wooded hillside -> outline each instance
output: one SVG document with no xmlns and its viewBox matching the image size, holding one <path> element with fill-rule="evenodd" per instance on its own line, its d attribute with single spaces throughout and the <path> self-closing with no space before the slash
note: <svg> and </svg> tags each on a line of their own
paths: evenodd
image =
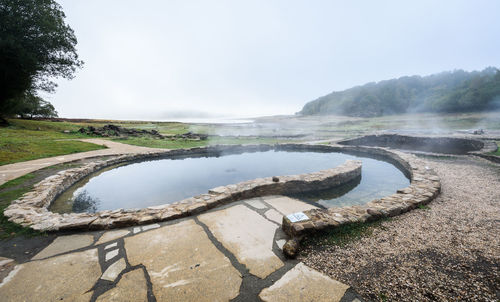
<svg viewBox="0 0 500 302">
<path fill-rule="evenodd" d="M 480 71 L 467 72 L 462 70 L 441 73 L 423 77 L 419 76 L 409 76 L 358 86 L 342 91 L 334 92 L 307 103 L 299 113 L 305 115 L 323 115 L 330 114 L 367 117 L 414 112 L 467 112 L 500 109 L 500 71 L 496 68 L 490 67 Z"/>
</svg>

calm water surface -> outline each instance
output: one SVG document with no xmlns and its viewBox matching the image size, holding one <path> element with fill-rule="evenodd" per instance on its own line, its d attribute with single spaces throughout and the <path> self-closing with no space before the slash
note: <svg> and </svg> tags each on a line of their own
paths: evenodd
<svg viewBox="0 0 500 302">
<path fill-rule="evenodd" d="M 81 180 L 60 196 L 51 206 L 52 211 L 61 213 L 74 212 L 94 212 L 104 210 L 139 208 L 170 203 L 205 193 L 210 189 L 215 187 L 263 177 L 308 173 L 331 168 L 341 165 L 348 159 L 362 160 L 362 175 L 359 179 L 339 188 L 293 196 L 309 202 L 315 202 L 324 207 L 363 204 L 371 200 L 395 193 L 397 189 L 407 187 L 410 182 L 401 171 L 391 164 L 383 161 L 340 153 L 267 151 L 262 152 L 235 154 L 213 157 L 172 158 L 140 162 L 109 168 L 93 174 Z"/>
</svg>

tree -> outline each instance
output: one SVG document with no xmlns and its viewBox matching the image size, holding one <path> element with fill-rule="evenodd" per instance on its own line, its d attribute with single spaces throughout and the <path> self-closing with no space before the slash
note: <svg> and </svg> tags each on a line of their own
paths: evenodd
<svg viewBox="0 0 500 302">
<path fill-rule="evenodd" d="M 28 118 L 41 117 L 46 118 L 57 117 L 57 112 L 52 104 L 49 103 L 39 96 L 28 91 L 18 97 L 10 99 L 3 103 L 0 107 L 0 111 L 6 116 L 12 116 L 16 115 L 22 118 Z"/>
<path fill-rule="evenodd" d="M 305 104 L 300 114 L 308 115 L 335 114 L 354 116 L 363 116 L 367 117 L 410 112 L 465 112 L 491 110 L 500 110 L 500 70 L 494 67 L 489 67 L 481 71 L 468 72 L 461 70 L 450 72 L 445 72 L 424 77 L 416 76 L 399 78 L 355 87 L 342 91 L 336 91 Z"/>
<path fill-rule="evenodd" d="M 52 104 L 44 100 L 40 97 L 32 94 L 28 92 L 23 96 L 23 100 L 16 102 L 16 112 L 21 118 L 25 118 L 44 117 L 44 118 L 57 117 L 57 112 Z"/>
<path fill-rule="evenodd" d="M 40 90 L 52 93 L 57 85 L 51 80 L 56 77 L 71 79 L 76 69 L 81 67 L 83 63 L 78 57 L 76 49 L 77 40 L 72 29 L 64 22 L 65 16 L 60 5 L 53 0 L 0 0 L 0 117 L 12 112 L 20 101 L 29 101 L 28 97 L 36 97 L 36 92 Z"/>
</svg>

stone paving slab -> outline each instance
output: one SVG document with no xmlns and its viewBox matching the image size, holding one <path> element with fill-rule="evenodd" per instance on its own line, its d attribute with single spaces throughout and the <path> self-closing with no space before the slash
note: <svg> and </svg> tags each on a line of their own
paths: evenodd
<svg viewBox="0 0 500 302">
<path fill-rule="evenodd" d="M 0 257 L 0 267 L 8 264 L 14 261 L 13 259 L 2 257 Z"/>
<path fill-rule="evenodd" d="M 125 248 L 129 261 L 132 266 L 143 264 L 146 268 L 150 276 L 155 297 L 159 301 L 227 301 L 237 296 L 242 281 L 240 273 L 232 266 L 230 260 L 215 247 L 203 229 L 191 219 L 132 236 L 125 239 Z"/>
<path fill-rule="evenodd" d="M 106 270 L 101 277 L 101 279 L 106 280 L 113 282 L 114 282 L 117 276 L 126 268 L 126 264 L 124 259 L 122 258 L 121 258 L 109 266 Z"/>
<path fill-rule="evenodd" d="M 116 257 L 119 253 L 119 249 L 111 249 L 113 250 L 106 251 L 105 256 L 105 260 L 106 262 Z"/>
<path fill-rule="evenodd" d="M 244 200 L 246 201 L 244 202 L 251 206 L 257 209 L 264 209 L 268 208 L 261 200 L 260 202 L 260 198 L 256 198 L 252 199 Z"/>
<path fill-rule="evenodd" d="M 243 264 L 249 269 L 250 273 L 260 278 L 264 278 L 284 265 L 282 261 L 276 256 L 272 250 L 274 235 L 279 226 L 269 221 L 244 205 L 237 205 L 225 209 L 200 215 L 199 220 L 208 226 L 210 230 L 219 241 Z"/>
<path fill-rule="evenodd" d="M 122 229 L 122 230 L 109 231 L 104 233 L 99 239 L 96 243 L 96 245 L 97 245 L 114 240 L 118 238 L 120 238 L 129 234 L 131 232 L 130 231 L 126 229 Z"/>
<path fill-rule="evenodd" d="M 64 253 L 70 251 L 85 247 L 90 245 L 94 242 L 93 236 L 89 235 L 71 235 L 67 236 L 62 236 L 58 237 L 48 246 L 31 259 L 36 260 L 41 259 Z"/>
<path fill-rule="evenodd" d="M 301 262 L 284 275 L 270 287 L 263 290 L 259 295 L 262 300 L 268 302 L 303 302 L 307 301 L 316 302 L 338 302 L 341 300 L 349 286 L 332 279 L 321 273 L 308 267 Z"/>
<path fill-rule="evenodd" d="M 66 255 L 58 256 L 44 260 L 25 263 L 17 266 L 3 281 L 0 285 L 0 299 L 3 301 L 89 301 L 91 297 L 91 288 L 100 276 L 101 272 L 96 249 L 93 249 L 85 251 Z"/>
<path fill-rule="evenodd" d="M 317 209 L 319 208 L 304 202 L 299 200 L 284 196 L 267 196 L 263 197 L 264 201 L 270 205 L 278 211 L 283 215 L 288 215 L 293 213 L 300 212 L 313 209 Z M 281 220 L 280 223 L 281 225 Z"/>
<path fill-rule="evenodd" d="M 270 286 L 263 279 L 285 265 L 275 253 L 282 248 L 287 236 L 279 227 L 278 220 L 283 215 L 262 201 L 266 208 L 260 209 L 249 206 L 245 200 L 235 205 L 198 215 L 199 222 L 194 218 L 163 226 L 156 224 L 139 228 L 139 233 L 131 235 L 130 229 L 108 231 L 101 235 L 102 245 L 97 249 L 91 245 L 95 236 L 87 234 L 58 237 L 36 257 L 45 258 L 20 265 L 10 264 L 14 269 L 0 285 L 0 302 L 5 295 L 7 301 L 34 301 L 29 298 L 35 297 L 40 301 L 90 301 L 95 288 L 100 294 L 103 288 L 112 287 L 96 297 L 97 301 L 148 301 L 148 291 L 158 301 L 228 301 L 235 298 L 261 299 L 265 301 L 339 301 L 348 287 L 301 264 L 292 267 L 290 263 L 285 271 L 271 281 L 276 283 Z M 240 261 L 254 276 L 247 275 L 242 265 L 233 266 L 230 261 Z M 57 254 L 83 248 L 88 246 L 88 250 L 62 255 Z M 104 266 L 100 266 L 98 259 L 106 260 Z M 248 295 L 248 286 L 253 287 L 252 294 Z M 243 285 L 242 273 L 247 277 Z M 129 236 L 121 240 L 115 241 L 122 236 Z M 226 248 L 220 250 L 220 243 Z M 25 291 L 24 282 L 28 285 Z M 214 245 L 214 240 L 220 241 Z M 48 281 L 45 276 L 50 276 Z"/>
<path fill-rule="evenodd" d="M 263 214 L 267 217 L 266 218 L 277 223 L 281 225 L 282 223 L 283 214 L 280 213 L 274 209 L 269 209 Z"/>
<path fill-rule="evenodd" d="M 147 294 L 147 286 L 145 277 L 142 269 L 137 269 L 124 274 L 116 286 L 98 297 L 97 302 L 139 302 L 143 301 L 146 302 L 148 301 Z"/>
<path fill-rule="evenodd" d="M 4 278 L 8 276 L 11 271 L 15 268 L 16 264 L 16 263 L 13 259 L 2 257 L 0 257 L 0 284 L 4 279 Z"/>
</svg>

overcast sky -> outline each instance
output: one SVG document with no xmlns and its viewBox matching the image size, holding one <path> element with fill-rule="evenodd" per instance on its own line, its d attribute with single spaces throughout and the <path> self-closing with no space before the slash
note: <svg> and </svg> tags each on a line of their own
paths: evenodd
<svg viewBox="0 0 500 302">
<path fill-rule="evenodd" d="M 356 85 L 407 75 L 425 75 L 452 69 L 478 70 L 490 66 L 500 67 L 500 1 L 460 1 L 456 0 L 444 1 L 332 1 L 250 0 L 246 1 L 134 0 L 58 0 L 67 16 L 66 20 L 74 30 L 78 40 L 78 52 L 85 64 L 72 81 L 60 80 L 56 93 L 48 96 L 62 117 L 130 119 L 167 119 L 173 115 L 184 113 L 191 115 L 211 114 L 233 116 L 258 116 L 274 114 L 294 114 L 307 102 L 335 90 L 342 90 Z"/>
</svg>

